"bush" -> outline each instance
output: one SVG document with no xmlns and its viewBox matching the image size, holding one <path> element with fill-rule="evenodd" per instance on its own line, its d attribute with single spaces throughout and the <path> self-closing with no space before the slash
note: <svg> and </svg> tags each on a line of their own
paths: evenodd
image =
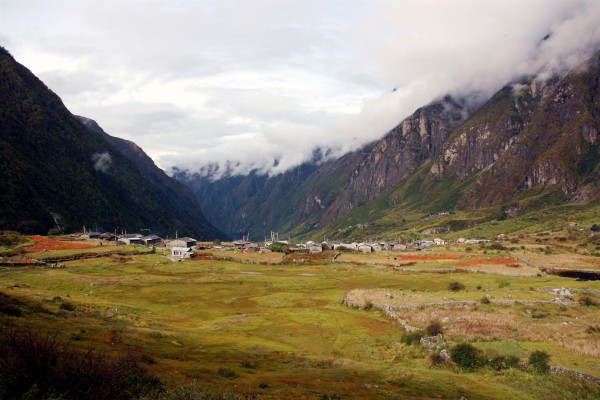
<svg viewBox="0 0 600 400">
<path fill-rule="evenodd" d="M 431 336 L 434 336 L 439 334 L 443 334 L 443 327 L 440 321 L 436 320 L 435 321 L 431 321 L 427 327 L 425 329 L 426 333 Z"/>
<path fill-rule="evenodd" d="M 17 299 L 10 296 L 5 295 L 0 292 L 0 313 L 5 315 L 18 317 L 21 316 L 21 311 L 19 307 L 22 303 Z"/>
<path fill-rule="evenodd" d="M 21 316 L 21 311 L 17 306 L 10 304 L 6 304 L 0 303 L 0 313 L 10 316 L 19 317 Z"/>
<path fill-rule="evenodd" d="M 481 351 L 477 349 L 472 345 L 468 343 L 460 343 L 451 349 L 450 354 L 452 361 L 456 363 L 458 367 L 466 371 L 473 371 L 479 367 L 483 362 Z"/>
<path fill-rule="evenodd" d="M 119 358 L 113 359 L 91 349 L 80 351 L 52 336 L 31 331 L 32 330 L 0 329 L 0 394 L 7 399 L 35 398 L 44 399 L 109 399 L 122 400 L 141 397 L 150 392 L 163 389 L 160 381 L 148 373 L 141 365 L 137 356 L 130 352 Z"/>
<path fill-rule="evenodd" d="M 8 248 L 12 248 L 20 244 L 26 243 L 28 240 L 28 238 L 15 231 L 0 231 L 0 246 L 6 247 Z"/>
<path fill-rule="evenodd" d="M 516 368 L 519 364 L 519 358 L 515 356 L 498 356 L 491 360 L 489 364 L 493 368 L 498 371 L 511 368 Z"/>
<path fill-rule="evenodd" d="M 425 332 L 424 332 L 420 330 L 416 330 L 418 331 L 407 332 L 401 336 L 401 343 L 408 344 L 406 345 L 420 344 L 420 340 L 425 336 Z"/>
<path fill-rule="evenodd" d="M 70 311 L 75 311 L 76 309 L 75 305 L 69 302 L 64 302 L 60 304 L 59 308 L 63 310 Z"/>
<path fill-rule="evenodd" d="M 546 312 L 537 310 L 532 313 L 532 318 L 540 319 L 548 317 L 550 314 Z"/>
<path fill-rule="evenodd" d="M 51 228 L 47 233 L 48 236 L 56 236 L 61 235 L 62 232 L 57 228 Z"/>
<path fill-rule="evenodd" d="M 432 353 L 431 353 L 429 357 L 431 366 L 434 367 L 440 366 L 444 364 L 445 362 L 444 358 L 441 356 L 440 352 L 436 351 Z"/>
<path fill-rule="evenodd" d="M 598 304 L 594 299 L 589 296 L 585 295 L 586 296 L 581 296 L 579 299 L 579 303 L 584 306 L 598 306 Z"/>
<path fill-rule="evenodd" d="M 490 304 L 491 302 L 489 298 L 485 296 L 481 298 L 480 301 L 481 304 Z"/>
<path fill-rule="evenodd" d="M 271 244 L 271 250 L 274 252 L 280 252 L 286 254 L 290 254 L 291 252 L 290 247 L 288 244 L 276 242 Z"/>
<path fill-rule="evenodd" d="M 543 351 L 534 351 L 529 358 L 529 363 L 535 372 L 540 373 L 547 373 L 550 369 L 549 362 L 550 356 L 547 352 Z"/>
<path fill-rule="evenodd" d="M 217 373 L 222 376 L 229 379 L 234 379 L 238 377 L 238 374 L 234 371 L 228 368 L 222 367 L 218 369 Z"/>
<path fill-rule="evenodd" d="M 448 289 L 451 291 L 455 292 L 463 290 L 465 290 L 465 285 L 457 281 L 453 281 L 448 284 Z"/>
<path fill-rule="evenodd" d="M 591 334 L 600 333 L 600 325 L 591 325 L 586 328 L 586 333 Z"/>
</svg>

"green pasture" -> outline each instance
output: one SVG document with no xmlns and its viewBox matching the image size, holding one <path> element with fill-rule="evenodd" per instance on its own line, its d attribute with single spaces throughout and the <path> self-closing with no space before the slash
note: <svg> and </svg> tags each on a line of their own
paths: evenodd
<svg viewBox="0 0 600 400">
<path fill-rule="evenodd" d="M 508 294 L 520 299 L 548 299 L 547 288 L 566 287 L 598 293 L 600 286 L 597 282 L 581 282 L 556 276 L 514 277 L 473 273 L 432 273 L 397 271 L 372 265 L 336 264 L 269 265 L 206 259 L 174 262 L 161 255 L 151 253 L 123 258 L 108 257 L 67 262 L 64 269 L 24 268 L 0 268 L 0 293 L 21 302 L 22 315 L 18 317 L 0 313 L 0 323 L 7 326 L 28 326 L 57 334 L 77 346 L 92 346 L 116 353 L 131 348 L 146 355 L 152 360 L 148 367 L 173 387 L 189 383 L 244 394 L 258 394 L 263 398 L 368 398 L 372 399 L 413 398 L 542 399 L 559 399 L 595 398 L 599 387 L 552 376 L 539 376 L 518 370 L 460 373 L 449 367 L 431 367 L 427 350 L 399 342 L 404 330 L 380 311 L 353 308 L 340 304 L 344 294 L 353 289 L 384 289 L 394 292 L 417 293 L 428 296 L 479 300 L 486 292 L 499 299 Z M 536 348 L 546 349 L 567 367 L 579 367 L 582 371 L 593 374 L 597 359 L 570 353 L 562 347 L 533 342 L 499 342 L 481 344 L 498 352 L 508 352 L 524 359 Z M 447 285 L 458 280 L 467 287 L 463 292 L 450 292 Z M 68 302 L 75 306 L 75 311 L 65 311 L 60 305 Z"/>
</svg>

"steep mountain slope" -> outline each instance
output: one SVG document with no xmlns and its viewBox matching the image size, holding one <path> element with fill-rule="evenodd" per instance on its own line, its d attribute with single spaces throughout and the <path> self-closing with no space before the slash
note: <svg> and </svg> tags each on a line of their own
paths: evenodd
<svg viewBox="0 0 600 400">
<path fill-rule="evenodd" d="M 527 79 L 504 87 L 466 121 L 454 130 L 438 156 L 432 161 L 423 163 L 418 170 L 376 200 L 355 211 L 326 228 L 316 232 L 319 236 L 344 235 L 352 237 L 359 235 L 398 232 L 404 229 L 422 229 L 433 226 L 436 232 L 446 232 L 472 226 L 486 221 L 515 217 L 550 207 L 572 205 L 571 209 L 581 212 L 581 208 L 573 204 L 587 204 L 596 209 L 600 195 L 600 153 L 598 135 L 600 128 L 600 55 L 597 55 L 563 77 L 555 77 L 545 80 Z M 452 210 L 457 213 L 423 225 L 424 216 Z M 343 228 L 357 223 L 370 225 L 364 232 L 352 232 Z M 570 207 L 558 207 L 564 213 Z"/>
<path fill-rule="evenodd" d="M 67 232 L 85 226 L 108 230 L 117 228 L 131 231 L 147 228 L 159 234 L 174 234 L 177 229 L 181 235 L 192 235 L 198 238 L 211 239 L 224 236 L 204 219 L 196 200 L 176 182 L 170 183 L 147 163 L 141 162 L 146 156 L 139 150 L 140 169 L 102 135 L 87 128 L 65 108 L 60 99 L 27 69 L 15 61 L 6 50 L 0 49 L 0 140 L 0 229 L 12 229 L 30 233 L 46 233 L 50 228 L 59 227 Z"/>
<path fill-rule="evenodd" d="M 327 161 L 321 164 L 307 163 L 282 174 L 268 178 L 252 173 L 245 177 L 229 177 L 212 182 L 209 177 L 180 173 L 175 176 L 191 187 L 214 224 L 230 234 L 238 234 L 243 231 L 248 231 L 257 239 L 272 231 L 289 232 L 299 225 L 304 225 L 309 230 L 316 229 L 334 221 L 381 195 L 417 169 L 423 162 L 436 156 L 454 127 L 461 123 L 468 114 L 467 107 L 454 99 L 447 97 L 420 109 L 380 140 L 335 160 Z M 217 214 L 221 206 L 226 212 Z"/>
<path fill-rule="evenodd" d="M 410 213 L 423 214 L 457 210 L 475 210 L 488 207 L 503 209 L 510 208 L 513 213 L 568 201 L 594 200 L 600 198 L 599 179 L 600 81 L 599 55 L 564 76 L 555 76 L 544 80 L 524 79 L 504 87 L 475 112 L 453 99 L 448 97 L 421 108 L 381 139 L 355 152 L 319 165 L 306 164 L 284 174 L 268 178 L 254 174 L 244 177 L 230 177 L 212 182 L 209 178 L 179 174 L 178 178 L 190 186 L 202 204 L 211 203 L 215 211 L 226 203 L 228 211 L 212 222 L 231 233 L 248 230 L 258 238 L 272 230 L 295 235 L 329 236 L 342 226 L 371 224 L 370 233 L 383 232 L 403 224 L 401 215 Z M 391 221 L 391 214 L 400 218 Z"/>
</svg>

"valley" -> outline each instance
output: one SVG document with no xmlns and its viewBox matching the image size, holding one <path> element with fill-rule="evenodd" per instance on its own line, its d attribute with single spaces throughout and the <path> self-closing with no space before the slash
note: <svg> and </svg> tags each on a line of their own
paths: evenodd
<svg viewBox="0 0 600 400">
<path fill-rule="evenodd" d="M 426 251 L 377 252 L 370 254 L 330 250 L 317 254 L 236 251 L 226 242 L 214 249 L 197 250 L 195 258 L 174 263 L 159 246 L 153 254 L 144 246 L 117 246 L 125 254 L 65 262 L 61 268 L 35 267 L 0 267 L 0 318 L 3 333 L 15 330 L 53 336 L 73 349 L 93 349 L 112 358 L 133 352 L 146 370 L 160 380 L 162 389 L 144 393 L 145 398 L 178 399 L 186 398 L 243 399 L 444 398 L 515 399 L 593 399 L 600 394 L 598 362 L 600 355 L 600 281 L 565 278 L 551 273 L 551 266 L 600 271 L 597 233 L 565 231 L 506 237 L 506 241 L 475 244 L 449 242 Z M 451 353 L 461 343 L 471 343 L 481 355 L 481 364 L 472 370 L 439 358 L 441 350 Z M 34 249 L 21 257 L 33 258 L 114 249 L 115 245 L 90 240 L 73 242 L 73 250 Z M 548 353 L 552 371 L 539 374 L 522 366 L 536 350 Z M 442 333 L 430 336 L 426 332 L 436 322 Z M 416 334 L 426 341 L 410 340 Z M 501 361 L 514 360 L 512 364 L 496 364 Z"/>
</svg>

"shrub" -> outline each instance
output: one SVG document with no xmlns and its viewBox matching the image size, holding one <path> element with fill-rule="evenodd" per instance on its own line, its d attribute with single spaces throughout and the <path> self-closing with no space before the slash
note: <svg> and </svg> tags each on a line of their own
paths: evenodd
<svg viewBox="0 0 600 400">
<path fill-rule="evenodd" d="M 451 291 L 455 292 L 463 290 L 466 288 L 465 285 L 457 281 L 453 281 L 448 284 L 448 289 Z"/>
<path fill-rule="evenodd" d="M 492 243 L 489 247 L 489 249 L 494 250 L 507 250 L 507 248 L 506 247 L 499 243 Z"/>
<path fill-rule="evenodd" d="M 425 336 L 425 332 L 424 332 L 420 330 L 416 330 L 418 331 L 407 332 L 401 336 L 401 343 L 408 344 L 406 345 L 420 344 L 420 340 Z"/>
<path fill-rule="evenodd" d="M 429 358 L 431 366 L 434 367 L 443 365 L 445 362 L 444 358 L 441 356 L 440 352 L 436 351 L 430 354 Z"/>
<path fill-rule="evenodd" d="M 217 373 L 222 376 L 229 379 L 234 379 L 238 377 L 238 374 L 234 371 L 228 368 L 222 367 L 218 369 Z"/>
<path fill-rule="evenodd" d="M 501 370 L 518 367 L 519 363 L 519 358 L 515 356 L 497 356 L 489 362 L 490 366 L 496 370 Z"/>
<path fill-rule="evenodd" d="M 57 228 L 52 228 L 48 231 L 47 235 L 50 236 L 57 236 L 61 234 L 63 232 Z"/>
<path fill-rule="evenodd" d="M 481 351 L 476 348 L 472 345 L 468 343 L 460 343 L 451 349 L 450 354 L 451 358 L 458 366 L 460 368 L 466 371 L 473 371 L 482 364 L 483 359 L 482 356 Z"/>
<path fill-rule="evenodd" d="M 543 351 L 534 351 L 529 358 L 529 363 L 535 372 L 540 373 L 547 373 L 550 369 L 549 362 L 550 356 L 547 352 Z"/>
<path fill-rule="evenodd" d="M 69 302 L 64 302 L 60 304 L 59 308 L 63 310 L 70 311 L 75 311 L 76 309 L 75 305 Z"/>
<path fill-rule="evenodd" d="M 431 336 L 434 336 L 439 334 L 443 334 L 443 327 L 440 321 L 436 320 L 435 321 L 431 321 L 427 327 L 425 329 L 426 333 Z"/>
<path fill-rule="evenodd" d="M 19 307 L 22 303 L 17 299 L 10 296 L 5 295 L 0 292 L 0 313 L 6 315 L 18 317 L 21 315 L 21 311 Z"/>
<path fill-rule="evenodd" d="M 480 301 L 481 304 L 490 304 L 491 302 L 489 298 L 485 296 L 481 298 Z"/>
<path fill-rule="evenodd" d="M 549 316 L 549 313 L 542 311 L 537 310 L 533 312 L 532 317 L 533 318 L 540 319 L 545 318 Z"/>
<path fill-rule="evenodd" d="M 4 398 L 11 399 L 23 398 L 56 399 L 84 399 L 88 398 L 122 400 L 141 397 L 150 392 L 162 389 L 162 384 L 142 367 L 137 356 L 130 352 L 119 358 L 111 358 L 90 348 L 85 351 L 78 350 L 52 336 L 35 332 L 28 329 L 0 329 L 0 392 Z"/>
<path fill-rule="evenodd" d="M 589 325 L 587 329 L 586 327 L 586 333 L 591 334 L 600 333 L 600 325 L 594 325 L 596 326 L 591 325 L 590 327 Z"/>
<path fill-rule="evenodd" d="M 253 369 L 257 368 L 257 364 L 255 362 L 246 360 L 248 361 L 242 361 L 241 366 L 244 368 Z"/>
<path fill-rule="evenodd" d="M 271 250 L 274 252 L 280 252 L 286 254 L 290 254 L 291 252 L 290 247 L 288 244 L 276 242 L 271 244 Z"/>
<path fill-rule="evenodd" d="M 21 311 L 17 306 L 10 304 L 6 304 L 0 303 L 0 313 L 10 316 L 20 317 L 21 315 Z"/>
<path fill-rule="evenodd" d="M 585 295 L 586 296 L 581 296 L 579 299 L 579 303 L 584 306 L 598 306 L 598 304 L 594 299 L 589 296 Z"/>
</svg>

